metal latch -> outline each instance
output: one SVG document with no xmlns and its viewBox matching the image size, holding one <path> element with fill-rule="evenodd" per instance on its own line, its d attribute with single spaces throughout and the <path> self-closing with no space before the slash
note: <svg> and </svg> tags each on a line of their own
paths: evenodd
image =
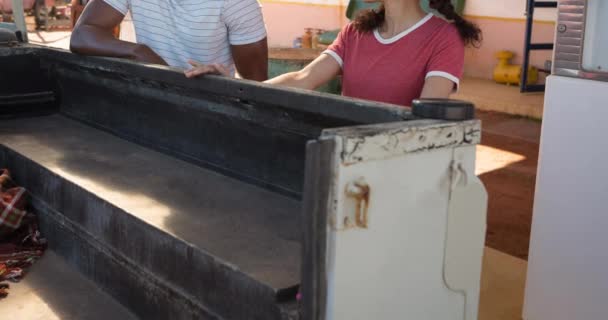
<svg viewBox="0 0 608 320">
<path fill-rule="evenodd" d="M 356 227 L 363 228 L 368 228 L 368 213 L 370 193 L 370 188 L 366 181 L 362 177 L 347 184 L 345 192 L 348 197 L 354 199 L 356 204 L 355 209 L 354 222 Z M 348 227 L 352 226 L 352 222 L 347 215 L 344 220 L 344 226 Z"/>
</svg>

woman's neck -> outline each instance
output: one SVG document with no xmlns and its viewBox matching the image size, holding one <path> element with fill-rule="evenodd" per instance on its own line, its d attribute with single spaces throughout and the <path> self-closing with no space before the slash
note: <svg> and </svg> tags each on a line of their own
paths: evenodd
<svg viewBox="0 0 608 320">
<path fill-rule="evenodd" d="M 390 38 L 413 26 L 421 20 L 426 14 L 421 8 L 418 0 L 384 0 L 385 14 L 385 20 L 383 24 L 379 29 L 381 35 L 385 38 Z"/>
</svg>

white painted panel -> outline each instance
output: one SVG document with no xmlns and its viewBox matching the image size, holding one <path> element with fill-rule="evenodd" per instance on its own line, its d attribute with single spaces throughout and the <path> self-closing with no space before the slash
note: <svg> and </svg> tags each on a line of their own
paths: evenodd
<svg viewBox="0 0 608 320">
<path fill-rule="evenodd" d="M 487 193 L 481 181 L 475 174 L 474 160 L 476 155 L 474 146 L 468 146 L 454 149 L 454 161 L 452 165 L 452 190 L 450 195 L 444 269 L 444 278 L 447 286 L 452 290 L 466 292 L 466 320 L 477 320 L 480 286 L 480 279 L 482 263 L 482 256 L 486 235 Z"/>
<path fill-rule="evenodd" d="M 608 82 L 604 82 L 553 76 L 548 79 L 542 131 L 541 145 L 531 238 L 524 318 L 528 320 L 605 320 L 608 316 L 608 231 L 608 170 L 606 166 L 608 155 L 608 143 L 606 131 L 606 120 L 608 116 Z"/>
<path fill-rule="evenodd" d="M 585 30 L 585 36 L 583 56 L 583 67 L 588 70 L 608 72 L 608 1 L 604 0 L 587 0 L 587 18 Z"/>
<path fill-rule="evenodd" d="M 337 210 L 353 210 L 352 198 L 347 197 L 344 191 L 348 183 L 362 178 L 370 186 L 368 216 L 368 229 L 351 228 L 330 231 L 329 256 L 329 284 L 328 319 L 334 320 L 347 319 L 351 320 L 388 319 L 425 319 L 460 320 L 465 319 L 465 293 L 449 290 L 444 281 L 444 264 L 446 244 L 447 220 L 451 178 L 450 170 L 453 157 L 453 149 L 446 148 L 428 152 L 418 152 L 387 159 L 376 160 L 339 167 L 337 185 Z M 471 145 L 465 158 L 465 166 L 473 173 L 475 149 Z"/>
</svg>

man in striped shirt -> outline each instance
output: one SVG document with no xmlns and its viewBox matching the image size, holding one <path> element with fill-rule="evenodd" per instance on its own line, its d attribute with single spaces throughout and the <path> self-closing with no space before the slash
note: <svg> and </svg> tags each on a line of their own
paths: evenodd
<svg viewBox="0 0 608 320">
<path fill-rule="evenodd" d="M 233 74 L 236 70 L 240 76 L 246 79 L 262 81 L 267 79 L 268 61 L 268 52 L 265 26 L 259 2 L 255 0 L 90 0 L 74 29 L 71 40 L 71 51 L 81 54 L 124 58 L 146 63 L 161 64 L 187 69 L 197 61 L 206 65 L 217 65 L 225 67 Z M 121 22 L 130 10 L 134 26 L 137 43 L 122 41 L 113 37 L 113 31 Z"/>
</svg>

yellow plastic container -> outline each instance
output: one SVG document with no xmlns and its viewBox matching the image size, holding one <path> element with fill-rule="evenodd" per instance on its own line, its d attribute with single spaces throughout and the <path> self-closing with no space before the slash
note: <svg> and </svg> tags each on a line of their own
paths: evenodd
<svg viewBox="0 0 608 320">
<path fill-rule="evenodd" d="M 501 51 L 496 54 L 496 58 L 499 60 L 498 64 L 494 70 L 494 80 L 498 83 L 506 84 L 511 85 L 511 84 L 518 85 L 520 84 L 521 75 L 522 71 L 522 66 L 518 65 L 514 65 L 510 63 L 511 59 L 514 57 L 514 53 L 507 51 Z M 535 84 L 538 80 L 538 69 L 534 67 L 530 67 L 528 73 L 528 84 Z"/>
</svg>

